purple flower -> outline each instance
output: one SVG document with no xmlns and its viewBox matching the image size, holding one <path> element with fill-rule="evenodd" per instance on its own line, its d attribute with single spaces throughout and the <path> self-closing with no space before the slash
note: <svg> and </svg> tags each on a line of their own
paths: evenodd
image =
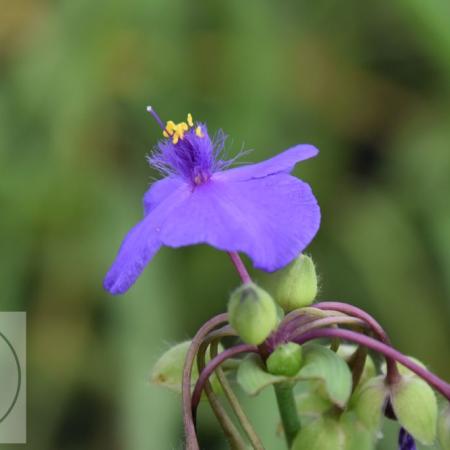
<svg viewBox="0 0 450 450">
<path fill-rule="evenodd" d="M 193 122 L 190 114 L 186 122 L 178 124 L 169 121 L 165 127 L 157 115 L 149 109 L 163 129 L 164 139 L 159 142 L 156 150 L 149 158 L 150 163 L 166 176 L 154 183 L 144 196 L 144 218 L 126 235 L 117 256 L 104 281 L 104 288 L 113 294 L 121 294 L 128 290 L 161 246 L 178 247 L 203 243 L 228 252 L 245 252 L 251 259 L 255 267 L 269 272 L 277 270 L 289 263 L 307 246 L 318 231 L 320 220 L 320 209 L 309 185 L 290 175 L 297 162 L 316 156 L 319 150 L 310 145 L 297 145 L 266 161 L 225 170 L 234 161 L 225 161 L 220 158 L 226 136 L 221 132 L 212 141 L 204 124 Z"/>
<path fill-rule="evenodd" d="M 399 432 L 398 447 L 399 450 L 416 450 L 417 448 L 413 437 L 402 427 Z"/>
</svg>

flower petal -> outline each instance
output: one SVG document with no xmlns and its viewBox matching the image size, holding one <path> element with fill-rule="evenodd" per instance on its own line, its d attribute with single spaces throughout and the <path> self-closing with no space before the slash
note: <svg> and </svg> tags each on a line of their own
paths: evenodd
<svg viewBox="0 0 450 450">
<path fill-rule="evenodd" d="M 216 174 L 217 178 L 226 179 L 232 181 L 246 180 L 263 177 L 279 173 L 290 173 L 298 162 L 314 157 L 318 154 L 318 149 L 311 145 L 305 144 L 295 146 L 279 154 L 274 157 L 259 163 L 238 167 Z"/>
<path fill-rule="evenodd" d="M 161 230 L 160 239 L 165 246 L 177 247 L 201 243 L 205 243 L 226 251 L 242 251 L 252 259 L 255 267 L 268 271 L 280 269 L 294 259 L 310 242 L 318 230 L 320 221 L 320 211 L 309 185 L 294 177 L 283 173 L 265 177 L 234 182 L 212 178 L 210 182 L 197 187 L 188 198 L 169 214 Z"/>
<path fill-rule="evenodd" d="M 169 196 L 172 192 L 176 190 L 184 183 L 182 179 L 174 176 L 170 176 L 159 180 L 153 183 L 145 194 L 143 200 L 144 214 L 146 215 L 160 203 Z"/>
<path fill-rule="evenodd" d="M 173 209 L 183 202 L 190 193 L 189 189 L 183 185 L 170 194 L 150 211 L 143 220 L 130 230 L 124 239 L 114 262 L 107 274 L 104 280 L 104 288 L 112 294 L 121 294 L 127 291 L 136 280 L 145 267 L 162 245 L 160 238 L 160 233 L 164 222 Z"/>
</svg>

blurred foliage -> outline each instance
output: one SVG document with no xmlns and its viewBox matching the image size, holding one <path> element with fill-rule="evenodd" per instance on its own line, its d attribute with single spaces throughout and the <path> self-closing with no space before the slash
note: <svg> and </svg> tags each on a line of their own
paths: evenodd
<svg viewBox="0 0 450 450">
<path fill-rule="evenodd" d="M 224 309 L 228 293 L 239 283 L 225 255 L 205 247 L 161 251 L 132 290 L 123 298 L 111 298 L 102 291 L 101 281 L 127 229 L 141 217 L 141 196 L 155 175 L 143 159 L 161 133 L 144 110 L 150 102 L 164 118 L 182 119 L 189 110 L 197 119 L 206 119 L 211 129 L 224 128 L 231 136 L 228 147 L 234 154 L 243 147 L 256 149 L 248 159 L 260 160 L 299 142 L 312 142 L 322 150 L 318 158 L 300 165 L 295 173 L 312 184 L 323 210 L 323 227 L 309 249 L 321 272 L 322 298 L 350 301 L 369 310 L 385 325 L 398 349 L 416 356 L 443 377 L 450 379 L 450 210 L 448 203 L 450 191 L 450 5 L 447 0 L 400 0 L 396 2 L 322 1 L 173 1 L 4 0 L 0 17 L 0 255 L 1 309 L 28 311 L 28 390 L 29 444 L 20 447 L 36 450 L 109 449 L 163 449 L 183 447 L 179 398 L 147 383 L 149 368 L 168 343 L 189 338 L 204 319 Z M 269 449 L 282 448 L 283 442 L 272 429 L 277 419 L 272 392 L 246 403 Z M 215 420 L 204 406 L 199 424 L 205 449 L 224 449 Z M 388 432 L 379 449 L 393 449 L 395 436 Z"/>
</svg>

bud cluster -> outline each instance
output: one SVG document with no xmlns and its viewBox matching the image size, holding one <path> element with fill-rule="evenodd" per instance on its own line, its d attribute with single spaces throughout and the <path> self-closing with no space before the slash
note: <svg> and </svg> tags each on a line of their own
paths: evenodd
<svg viewBox="0 0 450 450">
<path fill-rule="evenodd" d="M 283 431 L 289 450 L 374 450 L 381 431 L 383 415 L 398 421 L 399 431 L 398 445 L 400 450 L 414 450 L 417 441 L 425 445 L 432 445 L 438 437 L 443 450 L 450 450 L 450 409 L 447 405 L 439 415 L 437 399 L 432 386 L 449 400 L 450 386 L 430 373 L 420 361 L 408 358 L 390 347 L 389 339 L 379 324 L 365 312 L 351 305 L 335 302 L 314 303 L 318 291 L 316 270 L 312 258 L 301 254 L 295 261 L 274 275 L 270 288 L 266 290 L 252 282 L 245 282 L 230 295 L 227 313 L 219 322 L 228 321 L 230 327 L 214 331 L 205 324 L 191 344 L 180 344 L 163 356 L 157 365 L 157 383 L 164 377 L 166 386 L 180 384 L 182 359 L 186 358 L 183 375 L 183 386 L 195 386 L 191 404 L 186 404 L 186 411 L 196 412 L 201 393 L 204 388 L 212 406 L 233 447 L 244 448 L 225 411 L 217 406 L 216 394 L 224 390 L 254 449 L 264 448 L 228 384 L 224 373 L 208 382 L 209 377 L 218 370 L 234 373 L 237 382 L 245 393 L 253 397 L 269 386 L 274 387 L 281 418 Z M 232 335 L 239 337 L 243 343 L 211 354 L 212 360 L 205 359 L 205 351 L 215 340 Z M 379 352 L 387 359 L 378 369 L 368 352 L 368 348 Z M 200 373 L 186 371 L 186 367 L 191 367 L 196 354 L 191 348 L 197 349 L 197 360 Z M 331 338 L 330 345 L 308 342 L 317 338 Z M 246 352 L 251 354 L 244 358 L 234 359 L 237 354 Z M 351 340 L 353 344 L 344 344 L 342 340 Z M 184 398 L 191 399 L 184 389 Z"/>
</svg>

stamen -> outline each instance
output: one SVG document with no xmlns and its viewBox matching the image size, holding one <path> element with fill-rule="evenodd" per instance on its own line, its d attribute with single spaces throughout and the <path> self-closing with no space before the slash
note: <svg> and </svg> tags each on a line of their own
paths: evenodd
<svg viewBox="0 0 450 450">
<path fill-rule="evenodd" d="M 175 132 L 176 134 L 177 128 L 177 127 L 173 121 L 169 120 L 166 125 L 165 130 L 171 137 L 174 133 Z"/>
<path fill-rule="evenodd" d="M 154 118 L 158 124 L 161 128 L 163 130 L 165 129 L 164 125 L 158 114 L 157 114 L 150 105 L 149 107 L 148 105 L 147 110 Z"/>
<path fill-rule="evenodd" d="M 166 126 L 162 121 L 159 116 L 150 105 L 149 107 L 148 105 L 147 110 L 154 118 L 163 131 L 162 135 L 166 138 L 172 137 L 173 144 L 177 144 L 179 141 L 184 139 L 185 132 L 189 131 L 190 128 L 194 126 L 192 115 L 188 112 L 187 118 L 187 122 L 181 122 L 176 124 L 172 121 L 167 121 Z M 199 137 L 204 137 L 202 130 L 200 126 L 198 126 L 195 131 L 195 134 Z"/>
<path fill-rule="evenodd" d="M 195 131 L 195 134 L 199 137 L 201 138 L 205 136 L 204 135 L 200 126 L 198 126 Z"/>
</svg>

